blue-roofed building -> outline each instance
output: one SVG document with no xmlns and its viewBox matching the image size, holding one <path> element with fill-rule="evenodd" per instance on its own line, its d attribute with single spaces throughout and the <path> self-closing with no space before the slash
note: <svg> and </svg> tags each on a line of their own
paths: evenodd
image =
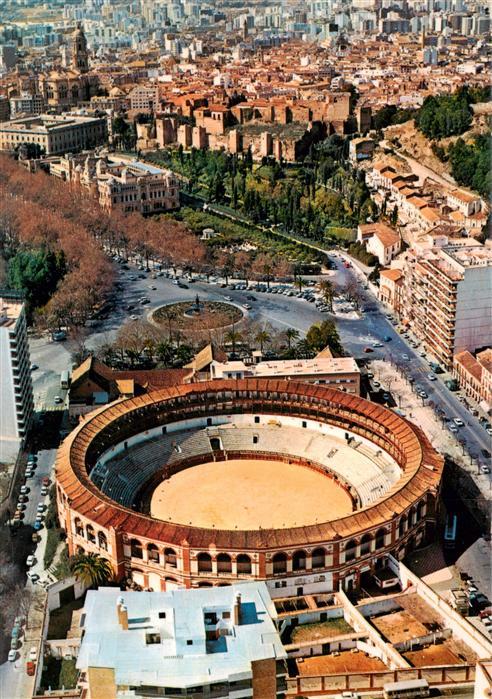
<svg viewBox="0 0 492 699">
<path fill-rule="evenodd" d="M 286 656 L 276 625 L 276 610 L 264 582 L 247 582 L 234 585 L 187 590 L 178 589 L 167 592 L 122 592 L 114 587 L 88 591 L 83 614 L 83 638 L 76 666 L 83 673 L 90 699 L 124 699 L 150 697 L 183 697 L 192 696 L 196 699 L 221 698 L 240 699 L 252 697 L 256 699 L 276 699 L 284 695 L 287 670 L 285 662 Z"/>
</svg>

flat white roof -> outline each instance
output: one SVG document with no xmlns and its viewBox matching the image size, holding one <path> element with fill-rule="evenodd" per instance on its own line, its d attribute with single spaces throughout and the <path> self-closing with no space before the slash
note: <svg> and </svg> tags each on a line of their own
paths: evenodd
<svg viewBox="0 0 492 699">
<path fill-rule="evenodd" d="M 101 588 L 96 591 L 88 590 L 85 605 L 85 633 L 77 661 L 77 667 L 82 670 L 92 667 L 114 668 L 116 685 L 148 685 L 178 687 L 191 687 L 218 681 L 231 681 L 251 677 L 251 661 L 270 658 L 285 658 L 286 654 L 272 619 L 277 615 L 265 583 L 247 582 L 229 586 L 188 590 L 178 589 L 166 592 L 123 592 L 114 588 Z M 205 614 L 215 613 L 220 626 L 229 632 L 215 641 L 206 641 L 206 630 L 213 630 L 214 626 L 205 626 Z M 129 630 L 122 629 L 118 621 L 117 602 L 121 597 L 128 611 Z M 242 621 L 235 626 L 233 609 L 237 594 L 241 594 Z M 146 644 L 147 634 L 159 634 L 159 642 Z"/>
<path fill-rule="evenodd" d="M 279 360 L 269 361 L 264 361 L 257 364 L 247 365 L 243 361 L 213 362 L 216 379 L 231 372 L 246 372 L 246 376 L 259 377 L 286 376 L 290 377 L 317 374 L 321 376 L 331 374 L 361 373 L 353 357 L 339 358 L 317 358 L 310 359 Z"/>
</svg>

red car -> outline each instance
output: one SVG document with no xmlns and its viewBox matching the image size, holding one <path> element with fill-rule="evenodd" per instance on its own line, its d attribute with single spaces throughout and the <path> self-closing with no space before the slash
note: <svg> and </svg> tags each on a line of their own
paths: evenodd
<svg viewBox="0 0 492 699">
<path fill-rule="evenodd" d="M 48 486 L 50 483 L 50 479 L 48 477 L 44 477 L 42 480 L 42 485 L 44 486 Z"/>
<path fill-rule="evenodd" d="M 374 350 L 370 347 L 365 347 L 363 351 L 366 353 L 372 353 L 373 351 Z"/>
<path fill-rule="evenodd" d="M 27 675 L 32 676 L 35 674 L 35 663 L 31 661 L 28 661 L 26 664 L 26 669 Z"/>
</svg>

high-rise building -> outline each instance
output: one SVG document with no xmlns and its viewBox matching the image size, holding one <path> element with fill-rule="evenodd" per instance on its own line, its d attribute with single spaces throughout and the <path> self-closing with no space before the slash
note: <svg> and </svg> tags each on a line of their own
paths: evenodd
<svg viewBox="0 0 492 699">
<path fill-rule="evenodd" d="M 14 460 L 25 438 L 32 418 L 33 408 L 33 396 L 30 366 L 25 308 L 21 297 L 13 292 L 2 292 L 0 298 L 0 462 L 8 462 Z"/>
<path fill-rule="evenodd" d="M 474 351 L 492 345 L 492 328 L 490 312 L 492 305 L 492 286 L 491 282 L 492 250 L 488 247 L 477 244 L 459 246 L 449 244 L 425 250 L 408 250 L 404 275 L 403 306 L 406 316 L 403 320 L 424 344 L 427 351 L 447 368 L 451 367 L 454 355 L 465 350 Z"/>
</svg>

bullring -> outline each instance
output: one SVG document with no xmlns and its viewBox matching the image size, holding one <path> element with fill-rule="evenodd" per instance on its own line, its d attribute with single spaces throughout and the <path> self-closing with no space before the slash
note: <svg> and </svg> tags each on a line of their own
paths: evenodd
<svg viewBox="0 0 492 699">
<path fill-rule="evenodd" d="M 434 533 L 443 459 L 436 453 L 420 429 L 393 412 L 356 396 L 317 385 L 274 380 L 239 380 L 224 380 L 177 386 L 112 404 L 90 414 L 62 444 L 56 462 L 57 496 L 61 525 L 65 528 L 70 553 L 94 551 L 110 559 L 116 578 L 130 578 L 143 589 L 220 585 L 243 579 L 261 579 L 284 596 L 333 589 L 358 587 L 362 576 L 383 565 L 388 552 L 402 558 Z M 227 479 L 236 486 L 232 502 L 228 501 Z M 243 499 L 236 479 L 244 478 Z"/>
</svg>

